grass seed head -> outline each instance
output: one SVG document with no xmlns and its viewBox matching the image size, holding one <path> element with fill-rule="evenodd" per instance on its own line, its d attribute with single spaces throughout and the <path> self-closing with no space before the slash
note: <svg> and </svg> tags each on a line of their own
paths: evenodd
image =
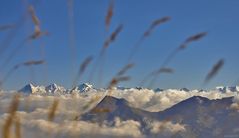
<svg viewBox="0 0 239 138">
<path fill-rule="evenodd" d="M 105 42 L 104 44 L 104 48 L 108 48 L 110 44 L 110 43 L 114 42 L 119 33 L 122 31 L 123 27 L 123 26 L 121 23 L 116 29 Z"/>
<path fill-rule="evenodd" d="M 144 34 L 144 37 L 146 37 L 150 35 L 155 28 L 156 27 L 164 23 L 169 21 L 171 18 L 172 17 L 167 16 L 159 19 L 154 20 L 148 29 Z"/>
<path fill-rule="evenodd" d="M 108 30 L 111 22 L 111 20 L 113 16 L 114 4 L 114 2 L 115 1 L 111 0 L 110 5 L 109 5 L 107 13 L 105 19 L 106 30 Z"/>
<path fill-rule="evenodd" d="M 206 83 L 210 81 L 219 71 L 223 66 L 224 64 L 224 59 L 220 59 L 213 67 L 207 75 L 204 82 Z"/>
<path fill-rule="evenodd" d="M 201 39 L 207 35 L 207 32 L 202 32 L 191 36 L 187 38 L 184 42 L 179 48 L 179 49 L 183 49 L 187 48 L 188 44 L 192 42 L 197 41 Z"/>
</svg>

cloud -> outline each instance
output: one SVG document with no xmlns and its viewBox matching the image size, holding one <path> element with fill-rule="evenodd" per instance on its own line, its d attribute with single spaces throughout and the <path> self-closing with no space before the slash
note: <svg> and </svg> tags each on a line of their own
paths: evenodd
<svg viewBox="0 0 239 138">
<path fill-rule="evenodd" d="M 84 94 L 68 95 L 51 96 L 31 95 L 27 96 L 22 95 L 20 98 L 20 104 L 17 113 L 20 117 L 22 133 L 23 137 L 28 138 L 33 137 L 37 138 L 44 137 L 69 137 L 73 136 L 88 137 L 137 137 L 137 138 L 150 136 L 155 137 L 161 136 L 166 137 L 177 135 L 185 137 L 194 137 L 193 133 L 183 124 L 175 123 L 167 121 L 165 122 L 151 122 L 147 124 L 150 131 L 150 135 L 145 136 L 140 123 L 133 120 L 129 120 L 123 121 L 117 118 L 112 122 L 105 122 L 102 124 L 83 121 L 74 121 L 74 118 L 85 112 L 95 106 L 103 98 L 106 93 L 104 92 L 98 92 L 92 91 Z M 144 110 L 153 111 L 160 111 L 170 107 L 192 96 L 202 96 L 211 99 L 217 99 L 225 97 L 235 96 L 237 94 L 232 92 L 223 93 L 216 91 L 203 92 L 193 91 L 188 92 L 175 90 L 171 89 L 156 93 L 154 91 L 145 89 L 144 90 L 129 89 L 125 90 L 114 90 L 111 95 L 120 98 L 125 98 L 132 106 L 140 108 Z M 2 126 L 7 116 L 7 112 L 11 102 L 14 92 L 0 92 L 0 126 Z M 47 117 L 51 106 L 56 97 L 59 101 L 59 107 L 57 108 L 56 115 L 53 122 L 49 122 Z M 211 127 L 213 125 L 214 121 L 213 117 L 203 116 L 197 120 L 207 127 Z M 231 108 L 239 110 L 239 97 L 235 97 L 234 102 L 231 106 Z M 92 102 L 91 101 L 95 96 L 102 97 Z M 82 108 L 87 104 L 91 105 L 86 109 Z M 11 130 L 14 131 L 14 126 Z"/>
<path fill-rule="evenodd" d="M 221 99 L 221 98 L 234 96 L 238 93 L 234 92 L 230 92 L 224 93 L 214 90 L 205 92 L 205 91 L 200 92 L 196 90 L 191 91 L 189 92 L 176 90 L 174 89 L 165 90 L 160 92 L 155 93 L 154 91 L 145 89 L 146 90 L 140 90 L 131 89 L 127 90 L 116 90 L 112 92 L 112 95 L 119 98 L 124 98 L 128 101 L 135 107 L 137 107 L 148 111 L 155 112 L 164 110 L 182 101 L 194 96 L 200 96 L 205 97 L 211 99 Z"/>
<path fill-rule="evenodd" d="M 132 120 L 122 121 L 118 118 L 115 118 L 114 122 L 113 123 L 115 125 L 108 125 L 112 123 L 107 122 L 106 122 L 102 124 L 94 123 L 83 121 L 78 121 L 64 120 L 60 122 L 51 122 L 43 118 L 39 119 L 41 117 L 29 117 L 37 115 L 34 113 L 18 112 L 17 114 L 21 119 L 21 126 L 23 137 L 27 138 L 34 135 L 34 137 L 39 138 L 44 136 L 45 137 L 65 137 L 63 138 L 72 137 L 90 137 L 88 138 L 95 137 L 103 138 L 106 137 L 126 137 L 132 137 L 139 138 L 143 137 L 143 136 L 140 130 L 140 123 Z M 5 121 L 7 115 L 5 114 L 1 117 L 0 122 L 1 127 Z M 12 129 L 12 134 L 14 134 L 14 129 Z"/>
<path fill-rule="evenodd" d="M 185 126 L 178 123 L 174 124 L 173 123 L 169 121 L 160 122 L 156 121 L 158 122 L 154 121 L 156 122 L 152 122 L 150 127 L 151 127 L 150 131 L 152 132 L 150 133 L 156 134 L 160 133 L 161 135 L 162 133 L 168 135 L 172 134 L 171 135 L 176 133 L 178 132 L 182 132 L 186 131 Z"/>
<path fill-rule="evenodd" d="M 230 107 L 231 109 L 239 111 L 239 96 L 238 95 L 234 97 L 233 102 Z"/>
</svg>

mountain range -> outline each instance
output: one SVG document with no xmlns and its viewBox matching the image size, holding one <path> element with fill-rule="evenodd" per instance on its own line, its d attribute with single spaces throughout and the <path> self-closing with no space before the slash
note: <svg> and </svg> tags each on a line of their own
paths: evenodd
<svg viewBox="0 0 239 138">
<path fill-rule="evenodd" d="M 218 99 L 209 99 L 205 97 L 199 96 L 192 96 L 187 99 L 181 101 L 164 110 L 153 112 L 147 111 L 136 107 L 126 100 L 122 98 L 121 99 L 111 96 L 105 96 L 100 102 L 91 108 L 83 114 L 76 117 L 78 121 L 96 122 L 105 126 L 105 122 L 108 122 L 108 125 L 114 125 L 115 118 L 118 118 L 123 121 L 131 120 L 136 121 L 140 123 L 140 130 L 145 136 L 150 137 L 170 137 L 160 133 L 152 134 L 152 125 L 156 122 L 160 122 L 161 126 L 157 126 L 159 130 L 170 129 L 174 129 L 165 125 L 169 122 L 173 125 L 177 125 L 178 124 L 183 127 L 186 131 L 175 133 L 172 137 L 178 138 L 182 138 L 186 137 L 191 138 L 227 137 L 235 136 L 233 137 L 239 137 L 239 106 L 236 102 L 236 108 L 232 108 L 234 103 L 234 97 L 229 97 Z M 28 84 L 18 91 L 27 94 L 45 94 L 49 95 L 56 94 L 69 94 L 74 92 L 83 93 L 103 91 L 106 91 L 106 89 L 100 89 L 94 88 L 94 86 L 88 83 L 84 83 L 77 86 L 71 89 L 67 89 L 54 83 L 47 86 L 35 86 L 32 84 Z M 171 91 L 176 93 L 180 91 L 184 93 L 197 92 L 202 92 L 207 93 L 207 90 L 190 90 L 186 88 L 176 89 L 159 89 L 152 90 L 145 88 L 140 87 L 132 88 L 116 87 L 113 89 L 122 92 L 141 91 L 148 90 L 153 91 L 156 93 Z M 228 93 L 230 92 L 238 94 L 239 90 L 239 86 L 231 87 L 225 87 L 220 86 L 213 89 L 209 91 L 224 93 Z"/>
<path fill-rule="evenodd" d="M 90 91 L 104 91 L 107 89 L 101 88 L 102 89 L 95 88 L 92 84 L 86 83 L 81 84 L 70 89 L 67 89 L 62 86 L 53 83 L 45 87 L 46 86 L 37 86 L 30 83 L 26 85 L 21 89 L 17 91 L 27 94 L 68 94 L 73 92 L 77 92 L 82 93 Z M 231 92 L 239 92 L 239 86 L 219 86 L 214 89 L 212 89 L 212 91 L 216 91 L 224 93 Z M 154 92 L 171 91 L 181 91 L 188 92 L 192 91 L 201 92 L 205 91 L 206 92 L 208 90 L 191 90 L 186 88 L 176 89 L 163 89 L 157 88 L 153 90 Z M 145 90 L 149 90 L 151 89 L 140 87 L 131 88 L 119 87 L 115 87 L 114 90 L 124 91 Z"/>
<path fill-rule="evenodd" d="M 62 86 L 58 85 L 54 83 L 51 84 L 45 87 L 46 86 L 36 86 L 30 83 L 30 84 L 25 85 L 22 89 L 21 89 L 17 91 L 25 94 L 66 94 L 74 92 L 78 92 L 81 93 L 93 90 L 95 90 L 92 85 L 88 84 L 89 83 L 84 83 L 71 89 L 66 89 Z"/>
<path fill-rule="evenodd" d="M 233 97 L 226 98 L 214 100 L 210 100 L 204 97 L 196 96 L 190 98 L 180 102 L 177 104 L 163 111 L 155 112 L 150 112 L 135 108 L 130 105 L 130 103 L 123 99 L 119 99 L 110 96 L 106 96 L 93 109 L 86 113 L 81 116 L 81 120 L 94 122 L 98 122 L 102 123 L 106 121 L 109 122 L 113 122 L 114 118 L 118 117 L 122 120 L 132 120 L 137 121 L 141 123 L 141 131 L 146 135 L 148 135 L 150 131 L 148 127 L 147 128 L 148 124 L 158 121 L 165 122 L 169 121 L 174 124 L 178 123 L 184 125 L 187 132 L 174 134 L 174 137 L 186 137 L 186 135 L 191 135 L 188 137 L 198 137 L 202 138 L 213 137 L 220 137 L 235 133 L 238 133 L 239 123 L 239 112 L 236 110 L 231 108 L 233 101 Z"/>
</svg>

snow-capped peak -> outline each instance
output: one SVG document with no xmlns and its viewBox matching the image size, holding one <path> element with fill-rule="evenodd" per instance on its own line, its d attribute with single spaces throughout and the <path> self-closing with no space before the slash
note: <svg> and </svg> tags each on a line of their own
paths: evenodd
<svg viewBox="0 0 239 138">
<path fill-rule="evenodd" d="M 78 86 L 80 91 L 82 92 L 89 91 L 91 89 L 93 89 L 93 85 L 92 85 L 88 83 L 84 83 Z"/>
<path fill-rule="evenodd" d="M 80 85 L 73 88 L 72 91 L 86 92 L 92 90 L 94 90 L 93 85 L 92 85 L 88 83 L 82 83 L 84 84 L 80 84 Z"/>
<path fill-rule="evenodd" d="M 190 92 L 188 91 L 191 91 L 187 88 L 181 88 L 180 91 Z"/>
<path fill-rule="evenodd" d="M 227 86 L 226 87 L 222 86 L 218 86 L 217 88 L 216 86 L 216 90 L 217 90 L 224 93 L 229 92 L 239 92 L 239 86 L 229 86 L 231 87 Z"/>
<path fill-rule="evenodd" d="M 36 87 L 32 84 L 30 83 L 26 85 L 21 89 L 20 88 L 19 92 L 28 93 L 33 93 L 33 92 L 35 88 Z"/>
<path fill-rule="evenodd" d="M 53 83 L 49 85 L 45 88 L 46 92 L 50 93 L 54 93 L 58 92 L 62 93 L 66 91 L 64 87 L 60 86 L 56 85 L 58 84 Z"/>
<path fill-rule="evenodd" d="M 31 83 L 30 83 L 26 85 L 21 89 L 18 91 L 26 94 L 28 94 L 41 93 L 45 93 L 46 92 L 44 87 L 42 86 L 35 86 Z"/>
<path fill-rule="evenodd" d="M 164 90 L 160 88 L 157 88 L 153 90 L 156 92 L 162 92 Z"/>
</svg>

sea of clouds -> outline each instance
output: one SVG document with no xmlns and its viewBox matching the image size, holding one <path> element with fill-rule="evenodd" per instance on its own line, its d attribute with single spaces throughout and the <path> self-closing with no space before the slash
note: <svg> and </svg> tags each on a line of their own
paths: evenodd
<svg viewBox="0 0 239 138">
<path fill-rule="evenodd" d="M 161 136 L 166 137 L 170 137 L 177 133 L 182 133 L 186 137 L 193 137 L 185 128 L 184 124 L 173 123 L 169 121 L 167 122 L 161 122 L 155 121 L 148 124 L 147 128 L 150 128 L 150 134 L 146 136 L 142 133 L 142 127 L 139 122 L 132 120 L 123 121 L 119 118 L 115 118 L 114 123 L 106 122 L 101 124 L 83 121 L 76 121 L 75 117 L 88 111 L 100 102 L 106 94 L 106 92 L 90 91 L 89 92 L 71 95 L 70 94 L 53 96 L 33 95 L 21 95 L 20 102 L 16 115 L 20 120 L 22 137 L 27 138 L 36 137 L 34 138 L 49 137 L 61 137 L 65 138 L 70 137 L 90 137 L 88 138 L 97 137 L 134 137 L 139 138 L 143 137 L 156 137 Z M 235 103 L 230 106 L 238 109 L 239 102 L 238 97 L 236 92 L 229 92 L 223 93 L 215 90 L 209 91 L 189 91 L 191 92 L 170 89 L 159 92 L 155 92 L 152 90 L 144 89 L 140 90 L 134 89 L 128 89 L 124 90 L 112 90 L 111 95 L 118 98 L 124 98 L 134 107 L 153 112 L 164 110 L 180 102 L 193 96 L 202 96 L 211 99 L 217 99 L 234 96 Z M 5 123 L 8 116 L 8 112 L 12 99 L 16 92 L 0 92 L 0 127 L 4 126 Z M 49 109 L 56 98 L 59 100 L 59 104 L 57 108 L 55 117 L 53 121 L 48 120 Z M 11 128 L 12 135 L 14 136 L 15 132 L 14 122 Z M 97 99 L 93 103 L 91 99 Z M 100 97 L 98 99 L 94 97 Z"/>
</svg>

